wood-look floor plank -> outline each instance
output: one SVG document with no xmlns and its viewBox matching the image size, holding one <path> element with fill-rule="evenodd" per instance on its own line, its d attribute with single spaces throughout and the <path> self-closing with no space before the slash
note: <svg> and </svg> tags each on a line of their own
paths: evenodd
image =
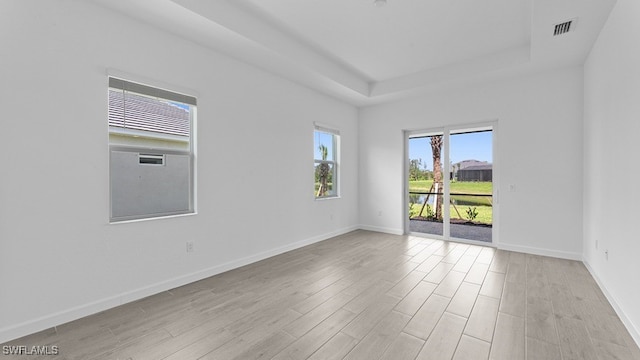
<svg viewBox="0 0 640 360">
<path fill-rule="evenodd" d="M 445 297 L 452 298 L 458 289 L 464 279 L 466 274 L 461 272 L 455 271 L 450 271 L 440 283 L 434 291 L 434 293 Z"/>
<path fill-rule="evenodd" d="M 526 280 L 526 268 L 525 264 L 516 262 L 509 262 L 506 275 L 506 281 L 511 282 L 524 284 Z"/>
<path fill-rule="evenodd" d="M 558 330 L 561 351 L 564 359 L 573 360 L 581 359 L 588 360 L 593 360 L 597 359 L 596 352 L 585 325 L 583 321 L 578 319 L 559 316 L 556 316 L 556 326 Z"/>
<path fill-rule="evenodd" d="M 527 360 L 562 360 L 562 356 L 558 345 L 545 342 L 531 337 L 527 337 L 527 347 L 526 351 L 527 355 Z"/>
<path fill-rule="evenodd" d="M 574 307 L 580 315 L 583 320 L 591 338 L 610 343 L 626 346 L 625 336 L 626 329 L 621 325 L 621 321 L 616 314 L 611 314 L 607 311 L 607 307 L 603 306 L 599 300 L 577 299 L 574 303 Z"/>
<path fill-rule="evenodd" d="M 346 334 L 357 339 L 362 339 L 384 318 L 389 314 L 399 301 L 398 299 L 387 295 L 382 295 L 379 300 L 373 303 L 357 315 L 357 317 L 341 330 Z M 408 316 L 404 314 L 401 316 L 406 316 L 408 321 Z"/>
<path fill-rule="evenodd" d="M 531 297 L 540 298 L 548 300 L 549 298 L 548 289 L 548 285 L 545 273 L 527 272 L 526 277 L 526 287 L 527 297 Z"/>
<path fill-rule="evenodd" d="M 466 322 L 465 318 L 445 312 L 429 337 L 426 341 L 422 349 L 415 360 L 421 360 L 425 359 L 436 360 L 440 359 L 444 360 L 448 360 L 452 358 L 459 342 Z"/>
<path fill-rule="evenodd" d="M 282 331 L 277 331 L 264 336 L 257 342 L 254 343 L 247 347 L 238 350 L 236 355 L 230 355 L 230 360 L 255 360 L 270 359 L 289 345 L 296 339 L 294 337 Z"/>
<path fill-rule="evenodd" d="M 405 297 L 427 274 L 419 271 L 413 271 L 400 281 L 392 288 L 386 294 L 397 297 L 401 299 Z"/>
<path fill-rule="evenodd" d="M 385 274 L 380 277 L 380 279 L 396 284 L 405 278 L 410 274 L 414 273 L 414 271 L 418 264 L 414 262 L 404 260 L 398 261 L 382 270 Z M 427 274 L 424 272 L 423 276 Z"/>
<path fill-rule="evenodd" d="M 69 359 L 84 359 L 107 352 L 117 347 L 121 344 L 119 341 L 107 328 L 101 327 L 82 326 L 77 328 L 70 328 L 66 331 L 60 330 L 52 337 L 39 340 L 37 343 L 23 344 L 19 345 L 39 345 L 58 346 L 59 350 Z"/>
<path fill-rule="evenodd" d="M 278 315 L 274 314 L 270 317 L 271 321 L 260 321 L 256 323 L 259 325 L 249 328 L 243 328 L 243 332 L 236 332 L 236 336 L 231 340 L 207 354 L 202 359 L 230 359 L 238 356 L 244 352 L 248 348 L 255 346 L 263 341 L 265 337 L 270 337 L 270 334 L 277 333 L 286 325 L 295 319 L 299 318 L 300 314 L 289 309 Z M 284 341 L 287 337 L 280 337 L 278 340 Z M 282 350 L 283 347 L 279 347 L 278 350 Z"/>
<path fill-rule="evenodd" d="M 296 338 L 300 337 L 312 329 L 341 308 L 353 298 L 349 295 L 343 294 L 338 294 L 294 321 L 284 327 L 283 330 Z"/>
<path fill-rule="evenodd" d="M 476 300 L 475 304 L 465 328 L 464 333 L 468 335 L 482 340 L 488 342 L 492 341 L 499 308 L 499 300 L 491 297 L 482 296 L 480 295 Z"/>
<path fill-rule="evenodd" d="M 450 263 L 439 262 L 427 275 L 423 280 L 437 284 L 439 284 L 446 277 L 449 272 L 455 265 Z"/>
<path fill-rule="evenodd" d="M 431 272 L 442 260 L 444 258 L 441 256 L 436 255 L 432 255 L 429 257 L 420 264 L 416 269 L 416 270 L 427 273 Z"/>
<path fill-rule="evenodd" d="M 160 345 L 167 340 L 171 339 L 171 335 L 167 331 L 160 329 L 137 338 L 129 342 L 121 344 L 114 349 L 92 358 L 92 359 L 97 360 L 117 359 L 120 358 L 124 359 L 133 358 L 144 360 L 158 359 L 164 357 L 163 355 L 169 355 L 156 352 Z"/>
<path fill-rule="evenodd" d="M 418 338 L 407 334 L 401 331 L 384 353 L 380 360 L 414 360 L 417 355 L 420 351 L 424 344 L 424 340 Z"/>
<path fill-rule="evenodd" d="M 403 299 L 394 309 L 406 314 L 413 316 L 420 308 L 424 303 L 431 295 L 437 286 L 437 285 L 426 281 L 422 281 Z"/>
<path fill-rule="evenodd" d="M 501 298 L 506 276 L 504 273 L 489 271 L 486 275 L 479 293 L 480 295 L 492 297 L 500 299 Z"/>
<path fill-rule="evenodd" d="M 598 293 L 600 290 L 598 289 L 596 284 L 591 281 L 579 281 L 582 279 L 579 277 L 571 277 L 573 281 L 569 281 L 569 287 L 574 296 L 582 299 L 599 300 L 600 298 Z"/>
<path fill-rule="evenodd" d="M 495 252 L 496 254 L 496 249 L 487 247 L 484 247 L 480 252 L 476 260 L 476 262 L 485 264 L 490 265 L 494 257 Z"/>
<path fill-rule="evenodd" d="M 559 342 L 557 331 L 555 327 L 555 319 L 551 302 L 541 298 L 537 298 L 529 297 L 527 303 L 526 332 L 528 337 L 532 338 L 553 344 L 558 344 Z"/>
<path fill-rule="evenodd" d="M 527 254 L 520 252 L 509 252 L 509 264 L 515 264 L 526 265 L 526 260 Z"/>
<path fill-rule="evenodd" d="M 485 360 L 489 358 L 490 348 L 490 343 L 465 335 L 462 336 L 454 354 L 453 360 L 467 360 L 471 359 L 478 360 Z"/>
<path fill-rule="evenodd" d="M 543 258 L 543 271 L 547 277 L 549 284 L 553 284 L 557 285 L 568 286 L 567 280 L 565 276 L 566 270 L 566 264 L 559 259 L 551 258 Z"/>
<path fill-rule="evenodd" d="M 385 352 L 385 351 L 410 320 L 410 316 L 398 312 L 392 311 L 385 316 L 354 348 L 345 358 L 345 360 L 364 360 L 375 359 Z"/>
<path fill-rule="evenodd" d="M 392 288 L 393 284 L 389 282 L 385 281 L 379 281 L 374 284 L 369 288 L 364 291 L 360 294 L 355 297 L 344 306 L 345 309 L 357 314 L 361 312 L 372 303 L 381 298 L 384 298 L 381 295 Z"/>
<path fill-rule="evenodd" d="M 256 325 L 271 328 L 276 327 L 279 329 L 300 318 L 301 314 L 288 308 L 288 302 L 284 302 L 280 305 L 273 305 L 267 306 L 257 311 L 250 312 L 246 316 L 239 318 L 232 323 L 225 327 L 236 334 L 242 334 L 257 327 Z"/>
<path fill-rule="evenodd" d="M 542 256 L 535 255 L 529 254 L 525 254 L 526 261 L 525 259 L 525 261 L 528 274 L 529 273 L 543 273 L 544 271 L 544 257 Z"/>
<path fill-rule="evenodd" d="M 604 341 L 598 340 L 594 340 L 594 346 L 599 359 L 607 359 L 626 360 L 630 360 L 639 359 L 636 357 L 634 357 L 631 351 L 628 347 Z"/>
<path fill-rule="evenodd" d="M 338 295 L 342 291 L 344 290 L 352 284 L 352 282 L 345 279 L 342 279 L 326 287 L 320 291 L 297 303 L 291 308 L 300 313 L 305 314 L 326 301 L 333 297 Z"/>
<path fill-rule="evenodd" d="M 451 299 L 436 294 L 432 294 L 424 303 L 404 329 L 404 332 L 424 340 L 428 339 L 429 335 L 440 319 Z"/>
<path fill-rule="evenodd" d="M 572 294 L 567 285 L 555 284 L 550 282 L 548 289 L 549 297 L 552 303 L 555 315 L 560 316 L 567 317 L 580 318 L 580 314 L 575 306 L 576 297 Z"/>
<path fill-rule="evenodd" d="M 473 265 L 477 256 L 478 255 L 467 255 L 466 252 L 465 253 L 455 265 L 452 270 L 463 272 L 468 272 Z"/>
<path fill-rule="evenodd" d="M 213 351 L 228 342 L 234 339 L 237 335 L 226 329 L 223 328 L 216 331 L 210 332 L 203 332 L 202 337 L 197 341 L 191 343 L 187 342 L 183 343 L 181 346 L 174 348 L 172 353 L 161 359 L 166 360 L 197 359 Z M 183 335 L 180 336 L 175 339 L 181 339 Z"/>
<path fill-rule="evenodd" d="M 434 251 L 434 254 L 445 257 L 447 255 L 456 248 L 459 244 L 451 242 L 446 242 L 446 241 Z"/>
<path fill-rule="evenodd" d="M 470 245 L 469 246 L 466 252 L 465 251 L 465 255 L 472 255 L 476 257 L 478 256 L 484 247 L 485 246 Z"/>
<path fill-rule="evenodd" d="M 356 314 L 343 309 L 340 309 L 316 327 L 295 341 L 273 357 L 273 359 L 303 359 L 309 357 L 321 347 L 326 342 L 338 333 L 346 325 L 355 318 Z"/>
<path fill-rule="evenodd" d="M 467 274 L 464 281 L 477 284 L 482 284 L 490 266 L 485 264 L 475 262 Z"/>
<path fill-rule="evenodd" d="M 455 248 L 446 255 L 442 260 L 442 262 L 455 264 L 459 261 L 466 251 L 468 247 L 463 245 L 458 244 Z"/>
<path fill-rule="evenodd" d="M 429 246 L 426 244 L 419 243 L 409 248 L 405 253 L 410 256 L 413 257 L 415 256 L 427 248 Z"/>
<path fill-rule="evenodd" d="M 358 344 L 358 340 L 353 338 L 352 337 L 341 332 L 339 332 L 308 358 L 308 360 L 338 360 L 342 359 Z"/>
<path fill-rule="evenodd" d="M 490 264 L 489 271 L 506 274 L 508 264 L 509 260 L 509 252 L 502 250 L 496 250 L 493 258 Z"/>
<path fill-rule="evenodd" d="M 467 318 L 469 318 L 471 312 L 478 296 L 478 293 L 480 289 L 480 285 L 469 283 L 465 281 L 460 286 L 455 294 L 446 310 L 448 312 Z"/>
<path fill-rule="evenodd" d="M 498 313 L 494 335 L 490 355 L 490 359 L 494 360 L 525 360 L 525 322 L 524 318 L 504 313 Z"/>
<path fill-rule="evenodd" d="M 526 295 L 526 291 L 525 284 L 523 283 L 506 282 L 505 285 L 500 305 L 500 312 L 516 316 L 523 317 L 525 316 Z"/>
</svg>

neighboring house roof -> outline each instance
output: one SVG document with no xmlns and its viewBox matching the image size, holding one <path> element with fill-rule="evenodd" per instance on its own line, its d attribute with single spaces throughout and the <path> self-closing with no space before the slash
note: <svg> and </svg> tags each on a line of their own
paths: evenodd
<svg viewBox="0 0 640 360">
<path fill-rule="evenodd" d="M 190 135 L 190 116 L 189 111 L 167 101 L 159 100 L 129 92 L 126 93 L 126 101 L 122 90 L 109 89 L 109 126 L 168 134 L 189 137 Z"/>
<path fill-rule="evenodd" d="M 491 164 L 485 161 L 481 161 L 470 159 L 471 160 L 466 160 L 456 163 L 457 170 L 466 170 L 470 167 L 477 166 L 482 166 L 489 165 L 489 169 L 491 169 Z"/>
</svg>

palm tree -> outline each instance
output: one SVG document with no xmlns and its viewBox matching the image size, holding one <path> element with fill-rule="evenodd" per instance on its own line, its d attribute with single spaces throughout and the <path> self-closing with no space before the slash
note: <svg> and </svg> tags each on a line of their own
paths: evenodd
<svg viewBox="0 0 640 360">
<path fill-rule="evenodd" d="M 433 160 L 433 178 L 434 176 L 433 185 L 438 184 L 438 194 L 442 193 L 443 189 L 442 169 L 441 164 L 442 135 L 438 135 L 436 136 L 432 136 L 430 141 L 432 150 Z M 436 201 L 437 205 L 435 208 L 435 219 L 441 220 L 443 215 L 442 212 L 442 205 L 443 199 L 442 195 L 437 195 Z"/>
<path fill-rule="evenodd" d="M 328 180 L 330 169 L 329 164 L 325 162 L 321 162 L 319 166 L 318 173 L 318 177 L 320 181 L 320 186 L 318 190 L 317 196 L 324 196 L 328 190 Z M 326 161 L 328 156 L 328 148 L 324 145 L 319 145 L 319 149 L 323 161 Z"/>
</svg>

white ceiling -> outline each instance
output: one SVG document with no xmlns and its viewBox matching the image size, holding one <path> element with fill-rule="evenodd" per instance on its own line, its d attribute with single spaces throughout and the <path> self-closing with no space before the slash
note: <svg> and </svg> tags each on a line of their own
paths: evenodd
<svg viewBox="0 0 640 360">
<path fill-rule="evenodd" d="M 467 81 L 497 74 L 509 75 L 547 68 L 582 64 L 616 0 L 389 0 L 386 6 L 376 7 L 371 0 L 133 0 L 126 1 L 92 0 L 100 4 L 152 24 L 256 66 L 358 106 L 373 104 L 408 95 L 423 89 L 433 89 L 451 82 Z M 576 18 L 575 31 L 553 38 L 554 24 Z"/>
<path fill-rule="evenodd" d="M 527 0 L 460 0 L 456 1 L 442 0 L 390 0 L 385 7 L 375 7 L 370 0 L 335 0 L 313 1 L 285 0 L 241 0 L 236 2 L 243 5 L 274 25 L 307 43 L 315 45 L 320 53 L 333 57 L 344 64 L 360 71 L 365 76 L 375 81 L 381 81 L 499 52 L 528 44 L 530 37 L 530 11 Z"/>
</svg>

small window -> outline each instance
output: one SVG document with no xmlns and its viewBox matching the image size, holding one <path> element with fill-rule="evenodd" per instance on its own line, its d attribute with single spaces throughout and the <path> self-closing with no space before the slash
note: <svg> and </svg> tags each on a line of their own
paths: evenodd
<svg viewBox="0 0 640 360">
<path fill-rule="evenodd" d="M 110 218 L 112 222 L 190 213 L 194 213 L 194 152 L 193 135 L 197 100 L 193 97 L 116 78 L 110 76 L 108 94 L 109 103 L 108 112 L 110 163 L 110 183 L 111 207 Z"/>
<path fill-rule="evenodd" d="M 338 152 L 339 138 L 339 131 L 323 127 L 316 125 L 314 132 L 314 149 L 315 183 L 314 193 L 316 198 L 338 197 L 338 162 L 339 156 Z"/>
</svg>

